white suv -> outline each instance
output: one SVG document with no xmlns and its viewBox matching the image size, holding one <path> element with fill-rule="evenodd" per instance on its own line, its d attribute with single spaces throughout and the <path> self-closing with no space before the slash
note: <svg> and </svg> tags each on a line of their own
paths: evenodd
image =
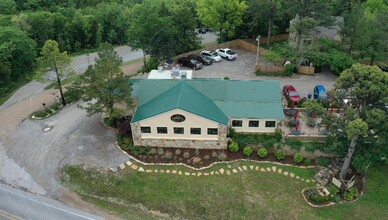
<svg viewBox="0 0 388 220">
<path fill-rule="evenodd" d="M 225 48 L 223 49 L 217 49 L 216 51 L 221 57 L 226 59 L 229 60 L 233 60 L 237 58 L 237 54 L 230 49 L 229 48 Z"/>
<path fill-rule="evenodd" d="M 200 54 L 203 56 L 213 60 L 216 62 L 220 62 L 222 60 L 221 56 L 219 56 L 217 52 L 207 51 L 202 51 Z"/>
</svg>

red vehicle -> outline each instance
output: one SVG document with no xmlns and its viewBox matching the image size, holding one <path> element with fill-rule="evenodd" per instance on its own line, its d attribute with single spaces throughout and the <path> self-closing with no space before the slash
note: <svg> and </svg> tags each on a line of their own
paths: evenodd
<svg viewBox="0 0 388 220">
<path fill-rule="evenodd" d="M 296 104 L 300 101 L 300 97 L 296 89 L 291 85 L 287 85 L 283 86 L 283 93 L 287 100 L 291 100 Z"/>
</svg>

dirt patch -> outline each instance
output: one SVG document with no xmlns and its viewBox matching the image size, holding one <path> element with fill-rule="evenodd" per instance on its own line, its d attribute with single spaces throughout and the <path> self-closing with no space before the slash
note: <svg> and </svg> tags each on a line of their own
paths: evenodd
<svg viewBox="0 0 388 220">
<path fill-rule="evenodd" d="M 137 75 L 137 71 L 143 66 L 143 62 L 139 62 L 135 63 L 127 65 L 121 67 L 122 70 L 125 75 Z"/>
<path fill-rule="evenodd" d="M 114 220 L 120 220 L 121 218 L 116 217 L 109 213 L 107 213 L 99 209 L 90 203 L 88 203 L 84 201 L 75 193 L 68 190 L 62 192 L 60 198 L 59 196 L 58 200 L 75 208 L 99 215 L 107 219 Z"/>
</svg>

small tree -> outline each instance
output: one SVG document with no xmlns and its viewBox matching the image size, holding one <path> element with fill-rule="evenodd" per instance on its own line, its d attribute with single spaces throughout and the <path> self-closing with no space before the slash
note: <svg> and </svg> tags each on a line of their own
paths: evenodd
<svg viewBox="0 0 388 220">
<path fill-rule="evenodd" d="M 48 71 L 55 71 L 55 80 L 58 85 L 60 92 L 62 103 L 64 107 L 66 105 L 66 101 L 63 92 L 61 80 L 65 77 L 67 77 L 73 72 L 69 68 L 69 64 L 71 60 L 66 51 L 61 53 L 59 50 L 58 43 L 53 40 L 47 40 L 44 45 L 41 52 L 41 57 L 37 59 L 40 69 L 37 75 L 37 78 L 46 81 L 50 81 L 50 77 L 46 75 Z"/>
<path fill-rule="evenodd" d="M 350 141 L 350 142 L 347 155 L 346 154 L 345 160 L 340 172 L 340 177 L 345 180 L 347 172 L 350 165 L 353 154 L 355 150 L 356 145 L 358 137 L 366 135 L 368 128 L 368 124 L 361 119 L 356 119 L 356 120 L 349 122 L 349 123 L 346 129 L 346 132 Z"/>
</svg>

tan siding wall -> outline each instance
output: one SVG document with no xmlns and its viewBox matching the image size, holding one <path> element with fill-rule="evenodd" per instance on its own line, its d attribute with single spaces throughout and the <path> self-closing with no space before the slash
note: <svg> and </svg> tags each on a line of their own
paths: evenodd
<svg viewBox="0 0 388 220">
<path fill-rule="evenodd" d="M 149 134 L 142 133 L 140 138 L 176 139 L 182 139 L 213 140 L 217 140 L 219 136 L 215 135 L 207 135 L 207 128 L 218 128 L 218 123 L 185 111 L 178 109 L 177 109 L 152 117 L 143 120 L 139 122 L 140 126 L 151 126 L 151 133 Z M 169 118 L 175 114 L 180 114 L 185 116 L 186 120 L 180 123 L 174 122 Z M 190 129 L 191 127 L 201 128 L 201 135 L 190 135 Z M 167 127 L 168 134 L 157 134 L 157 127 Z M 184 134 L 174 134 L 173 127 L 184 127 Z"/>
<path fill-rule="evenodd" d="M 229 121 L 230 126 L 232 126 L 232 120 L 243 120 L 242 127 L 231 127 L 237 132 L 248 132 L 267 133 L 275 132 L 276 127 L 278 123 L 278 120 L 274 119 L 261 119 L 243 118 L 233 118 L 229 119 Z M 276 122 L 275 127 L 273 127 L 269 128 L 265 127 L 265 122 L 267 121 L 274 121 Z M 249 127 L 249 121 L 252 120 L 259 121 L 259 127 Z"/>
</svg>

